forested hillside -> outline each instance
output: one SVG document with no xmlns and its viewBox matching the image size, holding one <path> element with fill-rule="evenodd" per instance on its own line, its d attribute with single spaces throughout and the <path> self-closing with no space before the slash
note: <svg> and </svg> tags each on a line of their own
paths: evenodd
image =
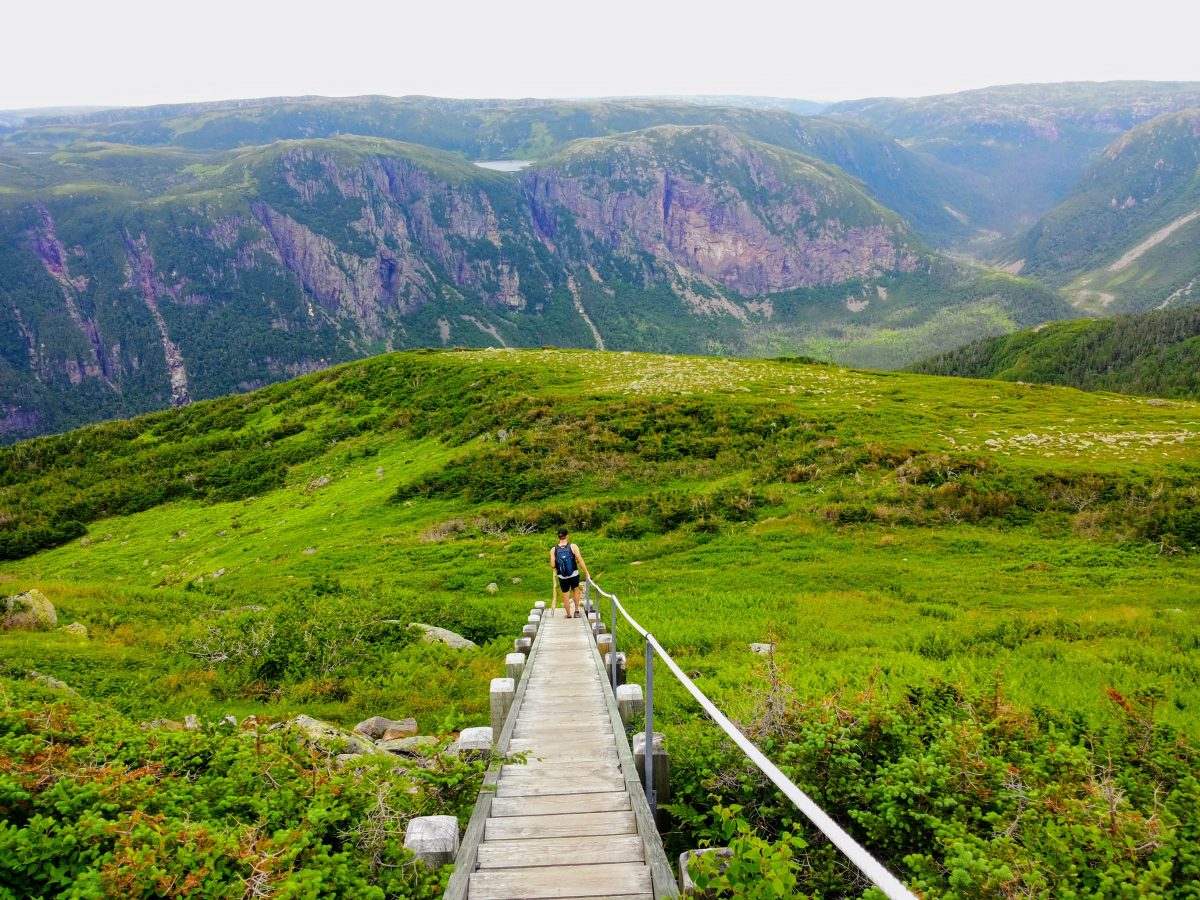
<svg viewBox="0 0 1200 900">
<path fill-rule="evenodd" d="M 1200 398 L 1200 306 L 1194 305 L 1176 309 L 1104 319 L 1057 323 L 980 341 L 911 366 L 910 371 L 954 376 L 1065 385 L 1087 390 L 1102 390 L 1159 397 Z"/>
</svg>

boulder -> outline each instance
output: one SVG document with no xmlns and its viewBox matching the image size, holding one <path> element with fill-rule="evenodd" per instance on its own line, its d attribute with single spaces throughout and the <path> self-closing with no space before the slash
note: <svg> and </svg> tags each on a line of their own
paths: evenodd
<svg viewBox="0 0 1200 900">
<path fill-rule="evenodd" d="M 29 679 L 51 689 L 65 692 L 77 696 L 77 692 L 66 683 L 51 676 L 45 675 L 31 669 L 28 673 Z"/>
<path fill-rule="evenodd" d="M 344 730 L 306 715 L 299 715 L 285 722 L 274 725 L 271 729 L 292 728 L 299 732 L 302 741 L 330 755 L 351 754 L 358 755 L 378 753 L 373 742 L 365 736 Z"/>
<path fill-rule="evenodd" d="M 380 739 L 389 741 L 416 736 L 419 731 L 416 720 L 410 717 L 397 721 L 383 733 Z"/>
<path fill-rule="evenodd" d="M 422 631 L 422 640 L 428 643 L 442 643 L 456 649 L 476 649 L 476 644 L 456 633 L 443 628 L 422 623 L 410 623 L 409 627 Z"/>
<path fill-rule="evenodd" d="M 52 628 L 57 625 L 57 615 L 53 605 L 41 591 L 32 589 L 23 593 L 10 596 L 5 600 L 5 611 L 2 624 L 3 630 L 38 630 Z"/>
<path fill-rule="evenodd" d="M 751 652 L 758 655 L 770 655 L 774 653 L 775 643 L 752 643 L 748 645 Z"/>
<path fill-rule="evenodd" d="M 415 735 L 418 731 L 415 719 L 407 718 L 399 721 L 380 716 L 374 716 L 357 724 L 353 729 L 356 733 L 365 735 L 373 740 L 390 739 Z M 391 738 L 387 737 L 388 733 L 394 731 L 398 732 Z"/>
<path fill-rule="evenodd" d="M 63 627 L 59 630 L 65 633 L 84 638 L 88 638 L 88 631 L 85 625 L 78 622 L 75 622 L 71 624 Z"/>
<path fill-rule="evenodd" d="M 430 756 L 441 746 L 441 740 L 437 737 L 425 735 L 426 736 L 413 736 L 381 741 L 376 744 L 376 749 L 403 756 L 416 757 Z"/>
<path fill-rule="evenodd" d="M 498 593 L 499 589 L 497 582 L 493 582 L 488 584 L 486 589 L 488 593 L 493 594 Z"/>
<path fill-rule="evenodd" d="M 184 730 L 184 725 L 177 721 L 159 718 L 149 721 L 140 723 L 139 728 L 146 730 L 162 730 L 179 731 Z"/>
</svg>

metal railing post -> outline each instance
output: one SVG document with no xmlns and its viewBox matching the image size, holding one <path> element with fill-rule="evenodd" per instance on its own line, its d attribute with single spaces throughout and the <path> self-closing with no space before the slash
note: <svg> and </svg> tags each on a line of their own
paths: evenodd
<svg viewBox="0 0 1200 900">
<path fill-rule="evenodd" d="M 610 678 L 612 691 L 615 697 L 617 688 L 617 639 L 616 635 L 617 627 L 617 601 L 614 594 L 610 604 L 611 612 L 611 625 L 612 643 L 610 653 Z"/>
<path fill-rule="evenodd" d="M 657 817 L 657 806 L 653 778 L 654 739 L 653 708 L 653 680 L 654 650 L 651 642 L 652 636 L 648 634 L 646 639 L 645 660 L 645 677 L 646 693 L 645 702 L 644 763 L 645 793 L 652 815 Z"/>
</svg>

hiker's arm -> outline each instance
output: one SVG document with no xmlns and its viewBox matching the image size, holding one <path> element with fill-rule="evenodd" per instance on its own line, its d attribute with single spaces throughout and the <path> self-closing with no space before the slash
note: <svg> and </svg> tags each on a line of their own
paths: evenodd
<svg viewBox="0 0 1200 900">
<path fill-rule="evenodd" d="M 549 563 L 552 570 L 556 571 L 555 554 L 554 548 L 551 548 L 549 552 Z"/>
<path fill-rule="evenodd" d="M 579 549 L 577 545 L 572 545 L 573 552 L 585 577 L 590 580 L 590 573 Z"/>
</svg>

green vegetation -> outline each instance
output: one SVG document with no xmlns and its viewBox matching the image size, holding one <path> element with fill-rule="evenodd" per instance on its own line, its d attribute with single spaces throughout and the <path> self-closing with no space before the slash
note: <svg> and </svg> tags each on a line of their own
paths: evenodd
<svg viewBox="0 0 1200 900">
<path fill-rule="evenodd" d="M 860 372 L 792 360 L 732 360 L 544 350 L 390 354 L 250 393 L 0 450 L 4 532 L 80 521 L 87 535 L 2 565 L 6 592 L 37 587 L 92 635 L 0 633 L 10 722 L 51 713 L 20 677 L 30 669 L 68 681 L 101 713 L 131 734 L 126 765 L 168 763 L 122 722 L 193 713 L 282 719 L 302 711 L 346 726 L 370 714 L 415 715 L 424 733 L 445 734 L 486 720 L 486 688 L 533 600 L 544 599 L 546 531 L 570 524 L 600 582 L 618 594 L 713 698 L 839 820 L 925 896 L 1189 896 L 1196 879 L 1196 757 L 1200 728 L 1200 596 L 1196 595 L 1198 407 L 1027 385 Z M 726 880 L 766 872 L 765 895 L 850 893 L 829 850 L 721 743 L 679 686 L 656 679 L 656 707 L 674 759 L 671 848 L 735 841 L 740 860 Z M 269 812 L 239 809 L 212 827 L 230 871 L 249 864 L 244 830 Z M 480 650 L 461 652 L 413 641 L 407 630 L 379 620 L 441 624 L 478 641 Z M 208 652 L 231 634 L 272 636 L 260 654 Z M 0 785 L 37 761 L 0 742 Z M 777 654 L 765 661 L 746 646 L 774 640 Z M 344 878 L 371 878 L 358 854 Z M 630 652 L 630 679 L 641 679 L 640 652 Z M 230 735 L 226 753 L 255 745 Z M 280 812 L 275 829 L 300 827 Z"/>
<path fill-rule="evenodd" d="M 79 898 L 190 896 L 231 899 L 253 893 L 303 897 L 440 897 L 444 883 L 401 847 L 406 821 L 431 812 L 468 814 L 481 780 L 483 765 L 436 756 L 429 765 L 401 769 L 385 757 L 368 758 L 345 770 L 297 742 L 293 733 L 259 727 L 245 732 L 215 721 L 193 731 L 146 730 L 92 702 L 72 700 L 17 684 L 5 687 L 0 714 L 0 892 L 7 897 L 56 896 Z"/>
<path fill-rule="evenodd" d="M 1055 323 L 1005 336 L 986 339 L 911 366 L 911 372 L 1067 385 L 1086 390 L 1105 390 L 1135 394 L 1192 399 L 1200 398 L 1200 305 L 1136 315 L 1126 315 L 1108 319 Z"/>
</svg>

